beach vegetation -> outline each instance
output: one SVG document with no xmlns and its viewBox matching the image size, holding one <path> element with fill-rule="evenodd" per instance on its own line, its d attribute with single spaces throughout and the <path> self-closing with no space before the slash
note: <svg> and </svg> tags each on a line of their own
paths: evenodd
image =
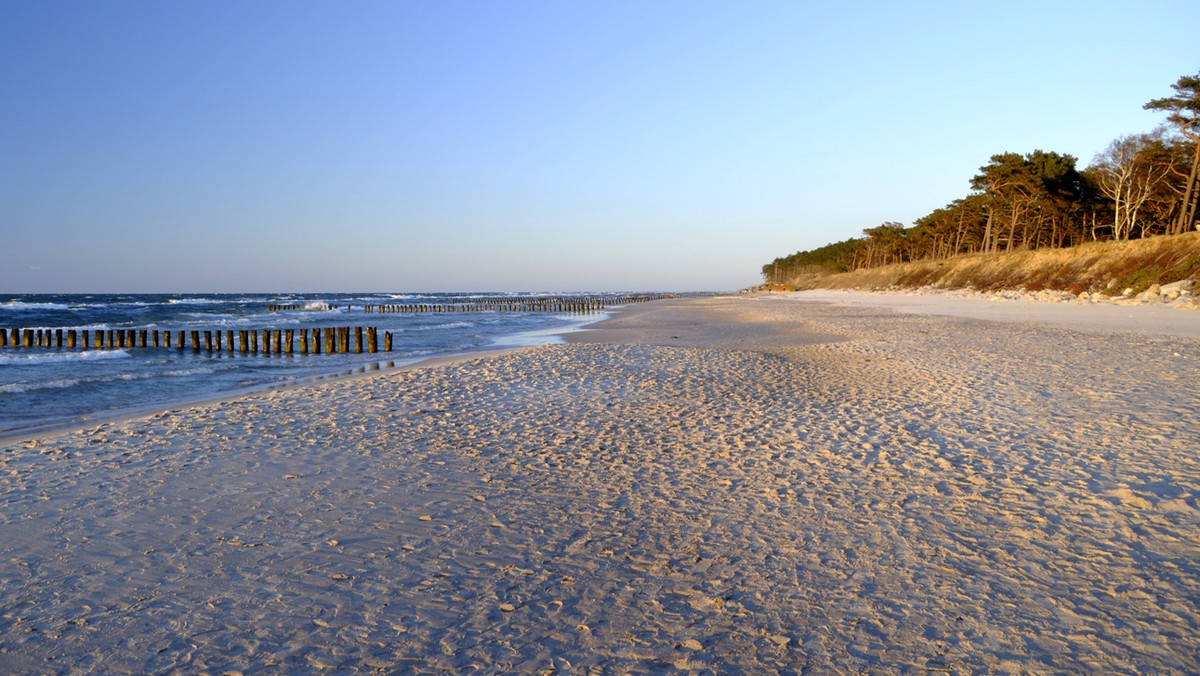
<svg viewBox="0 0 1200 676">
<path fill-rule="evenodd" d="M 1196 279 L 1198 264 L 1193 240 L 1183 236 L 1200 228 L 1200 73 L 1182 77 L 1172 86 L 1176 95 L 1147 102 L 1144 108 L 1168 113 L 1166 124 L 1150 132 L 1117 137 L 1081 171 L 1072 155 L 1038 149 L 1027 153 L 1005 152 L 994 154 L 969 181 L 972 192 L 916 220 L 909 226 L 891 220 L 862 230 L 861 236 L 777 258 L 762 267 L 764 282 L 770 286 L 811 287 L 814 279 L 851 274 L 863 279 L 887 278 L 890 284 L 943 287 L 1080 289 L 1122 292 L 1186 278 Z M 1140 252 L 1130 248 L 1121 261 L 1090 245 L 1173 238 L 1153 261 Z M 1014 255 L 1066 249 L 1074 252 L 1054 263 L 1027 271 L 1028 259 Z M 887 268 L 888 272 L 876 276 L 867 272 Z M 1108 278 L 1095 279 L 1101 269 Z"/>
<path fill-rule="evenodd" d="M 1023 289 L 1029 291 L 1063 291 L 1076 295 L 1084 292 L 1118 296 L 1127 293 L 1139 293 L 1156 284 L 1160 285 L 1191 279 L 1200 287 L 1200 231 L 1181 235 L 1161 236 L 1129 240 L 1091 241 L 1074 247 L 1006 252 L 966 254 L 946 259 L 924 259 L 870 268 L 864 267 L 841 272 L 800 275 L 779 286 L 794 289 L 829 288 L 862 289 L 908 288 L 969 289 L 988 291 Z"/>
</svg>

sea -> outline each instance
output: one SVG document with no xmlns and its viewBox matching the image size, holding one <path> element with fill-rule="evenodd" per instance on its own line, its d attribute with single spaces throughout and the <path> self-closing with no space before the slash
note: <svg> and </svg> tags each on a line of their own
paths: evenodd
<svg viewBox="0 0 1200 676">
<path fill-rule="evenodd" d="M 248 353 L 200 350 L 170 348 L 138 347 L 113 348 L 0 347 L 0 438 L 11 438 L 78 426 L 238 394 L 407 365 L 430 358 L 499 349 L 562 342 L 562 335 L 607 317 L 607 309 L 630 301 L 632 294 L 305 293 L 295 294 L 96 294 L 0 296 L 0 329 L 99 331 L 138 329 L 176 332 L 281 329 L 309 329 L 331 327 L 375 327 L 380 352 L 303 354 Z M 378 312 L 380 306 L 394 310 L 399 306 L 462 307 L 468 303 L 481 310 L 462 312 Z M 589 300 L 593 309 L 576 311 L 557 305 L 535 310 L 534 300 Z M 382 352 L 385 331 L 393 335 L 392 351 Z"/>
</svg>

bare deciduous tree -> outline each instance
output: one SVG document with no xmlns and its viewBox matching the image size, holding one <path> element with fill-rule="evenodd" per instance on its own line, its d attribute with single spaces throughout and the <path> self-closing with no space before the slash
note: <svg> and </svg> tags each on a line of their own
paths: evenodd
<svg viewBox="0 0 1200 676">
<path fill-rule="evenodd" d="M 1152 161 L 1147 151 L 1154 146 L 1155 140 L 1150 134 L 1123 136 L 1113 141 L 1093 162 L 1092 173 L 1101 192 L 1114 202 L 1114 220 L 1113 233 L 1114 239 L 1129 240 L 1137 226 L 1139 212 L 1158 190 L 1159 186 L 1170 175 L 1170 166 Z"/>
</svg>

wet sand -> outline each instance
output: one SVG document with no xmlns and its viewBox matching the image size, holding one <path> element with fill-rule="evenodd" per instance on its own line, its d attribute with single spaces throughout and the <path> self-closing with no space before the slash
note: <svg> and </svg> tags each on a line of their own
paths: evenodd
<svg viewBox="0 0 1200 676">
<path fill-rule="evenodd" d="M 986 321 L 800 296 L 719 298 L 646 304 L 555 345 L 191 406 L 0 447 L 0 667 L 15 673 L 329 670 L 402 672 L 740 672 L 1019 673 L 1027 671 L 1196 672 L 1200 663 L 1200 339 L 1161 332 L 1069 328 L 1032 320 Z"/>
</svg>

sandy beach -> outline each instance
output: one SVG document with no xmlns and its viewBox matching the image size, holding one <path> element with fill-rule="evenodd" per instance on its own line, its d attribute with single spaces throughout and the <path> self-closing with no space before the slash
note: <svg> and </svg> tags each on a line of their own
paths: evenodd
<svg viewBox="0 0 1200 676">
<path fill-rule="evenodd" d="M 630 308 L 592 331 L 569 334 L 570 342 L 183 407 L 0 447 L 0 669 L 7 673 L 523 672 L 528 673 L 1196 673 L 1200 663 L 1200 313 L 1123 307 L 1119 318 L 1092 306 L 1044 312 L 1028 304 L 827 292 L 660 302 Z"/>
</svg>

